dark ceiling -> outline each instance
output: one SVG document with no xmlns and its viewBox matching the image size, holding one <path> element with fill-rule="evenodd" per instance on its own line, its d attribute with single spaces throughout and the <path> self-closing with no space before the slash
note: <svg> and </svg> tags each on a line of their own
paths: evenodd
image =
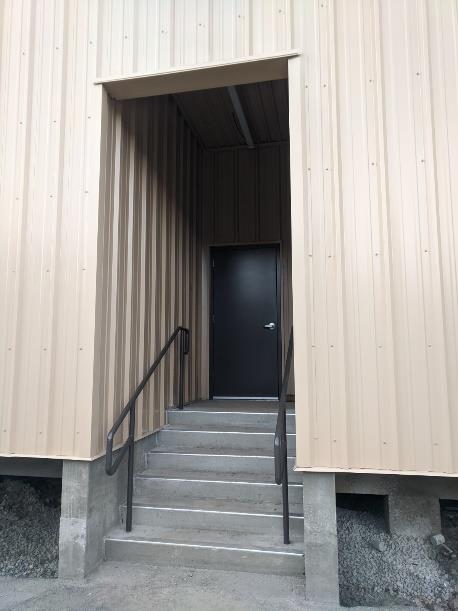
<svg viewBox="0 0 458 611">
<path fill-rule="evenodd" d="M 183 115 L 206 148 L 220 148 L 247 145 L 242 130 L 227 88 L 216 88 L 207 90 L 175 94 L 174 97 Z M 251 134 L 254 144 L 261 144 L 275 142 L 287 141 L 289 137 L 288 114 L 288 93 L 287 80 L 279 80 L 238 86 L 236 88 Z"/>
</svg>

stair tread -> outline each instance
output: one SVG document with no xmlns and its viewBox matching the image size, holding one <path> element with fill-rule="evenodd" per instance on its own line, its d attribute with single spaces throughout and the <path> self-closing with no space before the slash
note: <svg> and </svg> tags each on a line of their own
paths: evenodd
<svg viewBox="0 0 458 611">
<path fill-rule="evenodd" d="M 249 435 L 253 434 L 268 435 L 272 435 L 272 443 L 274 437 L 275 431 L 266 430 L 260 427 L 238 426 L 226 426 L 204 425 L 194 425 L 190 424 L 186 425 L 178 424 L 166 424 L 161 430 L 161 432 L 166 431 L 191 432 L 202 433 L 228 433 L 245 434 Z M 287 433 L 288 436 L 295 437 L 295 433 Z"/>
<path fill-rule="evenodd" d="M 166 411 L 181 412 L 199 412 L 226 413 L 273 414 L 277 414 L 279 406 L 278 401 L 256 401 L 216 400 L 211 401 L 194 402 L 185 406 L 182 411 L 177 408 L 170 408 Z M 288 414 L 294 414 L 294 404 L 289 402 L 286 408 Z"/>
<path fill-rule="evenodd" d="M 291 541 L 290 545 L 284 545 L 278 535 L 273 536 L 268 534 L 264 535 L 253 533 L 221 530 L 187 529 L 168 528 L 164 527 L 138 526 L 134 525 L 130 533 L 121 528 L 114 528 L 105 538 L 110 540 L 144 542 L 169 544 L 194 545 L 201 547 L 220 547 L 235 549 L 281 553 L 289 555 L 303 555 L 303 541 L 298 537 L 291 536 Z"/>
<path fill-rule="evenodd" d="M 241 501 L 237 499 L 224 499 L 196 498 L 188 497 L 163 499 L 159 498 L 155 499 L 150 496 L 135 496 L 133 502 L 134 506 L 151 508 L 200 511 L 259 515 L 267 515 L 282 516 L 282 505 L 268 502 L 245 501 Z M 302 518 L 301 507 L 290 503 L 290 516 L 294 518 Z"/>
<path fill-rule="evenodd" d="M 148 453 L 151 454 L 171 454 L 194 455 L 230 456 L 243 457 L 249 458 L 252 457 L 273 458 L 273 443 L 271 450 L 263 449 L 239 449 L 219 447 L 210 448 L 192 447 L 183 447 L 173 446 L 169 447 L 162 445 L 151 449 Z M 291 455 L 287 458 L 295 458 L 295 456 Z"/>
<path fill-rule="evenodd" d="M 167 468 L 165 469 L 147 469 L 137 474 L 135 478 L 162 479 L 172 479 L 198 481 L 219 482 L 226 482 L 240 484 L 269 485 L 276 486 L 273 474 L 271 479 L 266 479 L 262 474 L 256 473 L 249 473 L 210 471 L 201 471 Z M 290 483 L 290 486 L 302 487 L 301 483 Z"/>
</svg>

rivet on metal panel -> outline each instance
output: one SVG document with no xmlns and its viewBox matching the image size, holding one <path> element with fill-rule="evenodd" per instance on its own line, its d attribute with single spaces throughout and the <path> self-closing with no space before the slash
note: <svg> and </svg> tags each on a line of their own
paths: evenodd
<svg viewBox="0 0 458 611">
<path fill-rule="evenodd" d="M 325 84 L 323 84 L 324 89 L 326 87 L 328 86 Z"/>
<path fill-rule="evenodd" d="M 381 349 L 384 347 L 382 345 L 378 345 L 378 348 Z"/>
<path fill-rule="evenodd" d="M 83 351 L 83 348 L 81 347 L 78 349 L 81 351 Z"/>
<path fill-rule="evenodd" d="M 419 76 L 422 74 L 420 72 L 416 72 L 416 75 Z"/>
<path fill-rule="evenodd" d="M 423 159 L 420 160 L 422 164 L 423 163 L 426 161 Z"/>
<path fill-rule="evenodd" d="M 8 351 L 11 351 L 12 349 L 12 347 L 8 347 Z"/>
<path fill-rule="evenodd" d="M 334 348 L 334 345 L 330 345 L 330 348 Z"/>
<path fill-rule="evenodd" d="M 43 351 L 47 351 L 47 348 L 45 347 L 43 347 Z"/>
<path fill-rule="evenodd" d="M 378 251 L 377 253 L 376 251 L 375 256 L 378 257 L 379 255 Z"/>
<path fill-rule="evenodd" d="M 431 348 L 432 346 L 432 344 L 428 344 L 428 347 Z"/>
</svg>

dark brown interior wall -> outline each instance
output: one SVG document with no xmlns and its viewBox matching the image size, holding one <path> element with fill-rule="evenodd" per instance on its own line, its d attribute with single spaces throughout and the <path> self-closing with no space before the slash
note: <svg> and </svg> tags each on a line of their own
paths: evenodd
<svg viewBox="0 0 458 611">
<path fill-rule="evenodd" d="M 207 249 L 212 245 L 280 243 L 281 251 L 282 295 L 282 332 L 283 358 L 285 355 L 292 322 L 291 259 L 290 183 L 289 166 L 289 143 L 276 145 L 261 146 L 251 149 L 239 149 L 215 151 L 207 151 L 203 152 L 202 187 L 202 245 Z"/>
</svg>

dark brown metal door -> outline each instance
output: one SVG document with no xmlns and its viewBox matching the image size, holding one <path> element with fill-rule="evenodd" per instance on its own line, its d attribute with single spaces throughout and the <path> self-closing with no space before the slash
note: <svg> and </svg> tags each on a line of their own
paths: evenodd
<svg viewBox="0 0 458 611">
<path fill-rule="evenodd" d="M 259 398 L 279 397 L 279 340 L 280 336 L 278 250 L 277 246 L 263 246 L 261 247 L 244 247 L 216 248 L 212 250 L 213 279 L 212 288 L 212 363 L 211 374 L 212 394 L 214 398 L 222 397 Z"/>
</svg>

